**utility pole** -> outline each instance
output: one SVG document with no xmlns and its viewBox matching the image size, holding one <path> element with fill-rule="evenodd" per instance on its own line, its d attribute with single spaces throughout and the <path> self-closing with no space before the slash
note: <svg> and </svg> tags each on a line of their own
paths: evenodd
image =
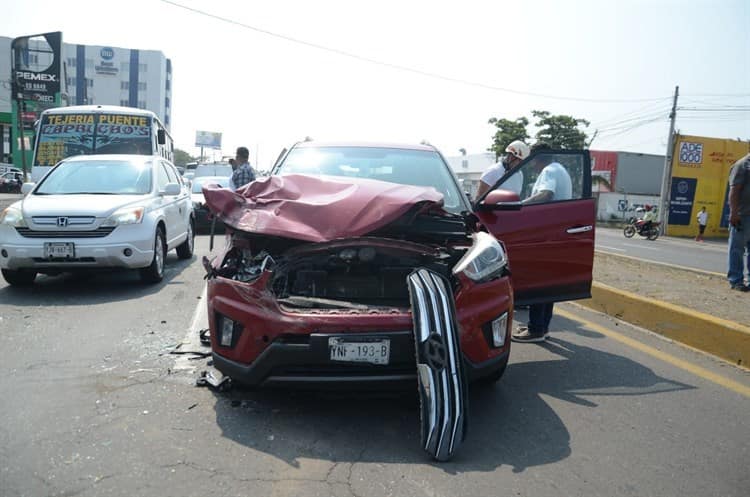
<svg viewBox="0 0 750 497">
<path fill-rule="evenodd" d="M 28 181 L 29 175 L 26 157 L 25 139 L 26 137 L 24 127 L 23 114 L 22 110 L 23 102 L 23 94 L 20 93 L 16 95 L 16 105 L 18 125 L 19 149 L 20 147 L 21 155 L 22 167 L 24 182 Z"/>
<path fill-rule="evenodd" d="M 670 201 L 671 173 L 674 145 L 674 135 L 676 115 L 676 111 L 679 92 L 679 86 L 676 86 L 673 100 L 673 104 L 670 116 L 670 126 L 668 138 L 667 149 L 665 156 L 665 162 L 660 194 L 661 198 L 661 202 L 659 216 L 661 222 L 660 229 L 662 236 L 666 231 L 666 225 L 668 220 L 668 216 Z"/>
</svg>

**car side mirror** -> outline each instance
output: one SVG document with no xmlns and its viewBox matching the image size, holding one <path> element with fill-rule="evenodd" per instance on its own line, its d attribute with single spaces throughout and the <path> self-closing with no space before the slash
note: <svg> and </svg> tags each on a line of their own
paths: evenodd
<svg viewBox="0 0 750 497">
<path fill-rule="evenodd" d="M 175 196 L 180 194 L 182 190 L 181 186 L 177 183 L 168 183 L 162 193 L 165 196 Z"/>
<path fill-rule="evenodd" d="M 519 195 L 513 191 L 500 189 L 497 189 L 492 191 L 479 203 L 478 208 L 482 210 L 520 210 L 522 206 Z"/>
<path fill-rule="evenodd" d="M 35 183 L 29 182 L 27 183 L 23 183 L 21 188 L 21 192 L 24 196 L 25 195 L 32 191 L 35 186 Z"/>
</svg>

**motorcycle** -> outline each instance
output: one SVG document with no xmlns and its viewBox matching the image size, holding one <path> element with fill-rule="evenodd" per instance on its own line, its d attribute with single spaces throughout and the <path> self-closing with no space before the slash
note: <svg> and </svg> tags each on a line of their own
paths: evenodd
<svg viewBox="0 0 750 497">
<path fill-rule="evenodd" d="M 650 227 L 647 229 L 645 228 L 646 222 L 642 218 L 628 223 L 624 228 L 623 233 L 626 238 L 632 238 L 637 233 L 641 236 L 650 240 L 655 240 L 659 237 L 660 228 L 659 230 L 660 222 L 652 222 Z"/>
</svg>

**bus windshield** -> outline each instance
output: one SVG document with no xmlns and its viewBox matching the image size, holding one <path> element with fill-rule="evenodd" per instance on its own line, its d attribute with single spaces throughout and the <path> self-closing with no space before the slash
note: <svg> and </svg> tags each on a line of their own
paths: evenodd
<svg viewBox="0 0 750 497">
<path fill-rule="evenodd" d="M 75 113 L 55 114 L 51 113 L 42 116 L 42 121 L 40 125 L 34 164 L 36 166 L 53 166 L 62 159 L 76 155 L 109 154 L 127 154 L 150 155 L 154 154 L 154 133 L 152 133 L 153 120 L 150 116 L 113 113 Z"/>
</svg>

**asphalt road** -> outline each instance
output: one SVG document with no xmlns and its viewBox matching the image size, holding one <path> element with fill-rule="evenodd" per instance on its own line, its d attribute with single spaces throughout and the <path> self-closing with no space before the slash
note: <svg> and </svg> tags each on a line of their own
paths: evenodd
<svg viewBox="0 0 750 497">
<path fill-rule="evenodd" d="M 397 395 L 233 391 L 223 394 L 192 385 L 206 361 L 168 354 L 180 343 L 182 351 L 198 347 L 191 329 L 201 328 L 204 284 L 199 257 L 182 262 L 171 254 L 163 284 L 144 287 L 133 274 L 102 275 L 87 280 L 68 277 L 42 278 L 32 290 L 20 290 L 0 284 L 0 313 L 3 342 L 0 353 L 0 496 L 268 495 L 273 496 L 416 496 L 701 495 L 746 496 L 750 483 L 747 463 L 750 459 L 750 373 L 570 304 L 556 305 L 552 338 L 545 344 L 514 344 L 509 368 L 501 382 L 491 388 L 471 388 L 469 436 L 454 460 L 440 465 L 427 459 L 419 447 L 416 392 Z M 207 236 L 197 239 L 198 255 L 207 253 Z"/>
<path fill-rule="evenodd" d="M 609 252 L 618 255 L 625 255 L 641 259 L 718 273 L 725 274 L 727 265 L 727 240 L 711 240 L 701 243 L 688 239 L 672 237 L 661 237 L 654 241 L 650 241 L 636 234 L 632 239 L 625 238 L 621 229 L 604 228 L 596 226 L 595 247 L 597 251 Z"/>
</svg>

